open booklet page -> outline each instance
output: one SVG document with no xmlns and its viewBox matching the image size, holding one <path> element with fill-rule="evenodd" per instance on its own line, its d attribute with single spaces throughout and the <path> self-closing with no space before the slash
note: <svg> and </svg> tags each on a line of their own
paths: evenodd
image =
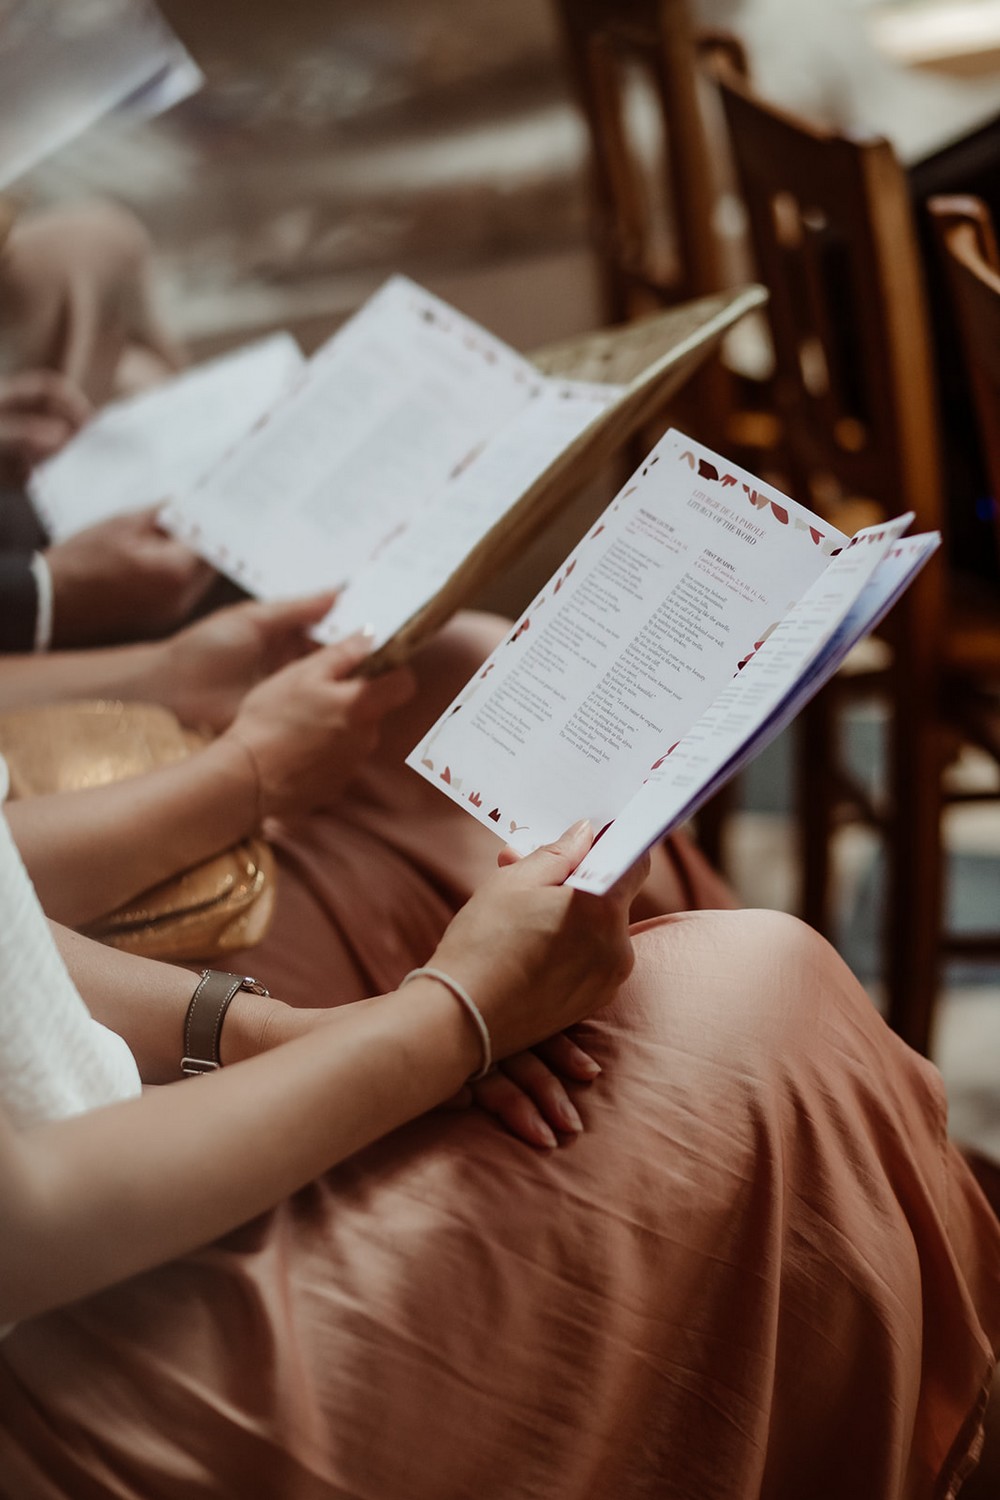
<svg viewBox="0 0 1000 1500">
<path fill-rule="evenodd" d="M 223 463 L 164 509 L 164 524 L 217 566 L 260 597 L 278 597 L 340 587 L 345 594 L 317 634 L 331 640 L 357 625 L 373 625 L 379 645 L 452 571 L 447 559 L 463 554 L 616 394 L 614 388 L 551 382 L 513 350 L 405 278 L 395 277 L 312 358 L 300 383 Z M 364 572 L 381 567 L 368 583 Z"/>
<path fill-rule="evenodd" d="M 221 459 L 294 382 L 306 363 L 292 336 L 280 333 L 191 369 L 160 386 L 104 408 L 58 455 L 36 469 L 28 486 L 32 502 L 53 538 L 59 539 L 114 514 L 161 502 L 171 495 L 188 491 L 207 470 Z"/>
<path fill-rule="evenodd" d="M 516 501 L 551 464 L 614 399 L 617 388 L 572 382 L 547 381 L 509 422 L 471 454 L 417 513 L 407 516 L 396 533 L 347 584 L 332 610 L 314 634 L 329 642 L 362 628 L 372 634 L 374 650 L 385 644 L 427 602 Z"/>
<path fill-rule="evenodd" d="M 874 629 L 939 545 L 938 534 L 898 539 L 911 516 L 858 534 L 849 550 L 842 552 L 681 740 L 651 766 L 641 787 L 610 825 L 568 882 L 573 886 L 599 893 L 607 890 L 649 846 L 690 818 L 716 790 L 768 744 L 830 677 L 856 643 Z"/>
<path fill-rule="evenodd" d="M 112 111 L 145 117 L 171 106 L 200 86 L 202 74 L 150 0 L 24 0 L 19 4 L 0 4 L 0 187 L 4 187 Z"/>
<path fill-rule="evenodd" d="M 512 630 L 509 636 L 407 760 L 411 766 L 522 852 L 547 841 L 583 815 L 605 832 L 575 878 L 589 889 L 604 889 L 668 826 L 651 792 L 624 818 L 629 803 L 732 683 L 745 676 L 752 688 L 770 662 L 778 662 L 778 705 L 821 643 L 833 638 L 879 557 L 891 547 L 896 532 L 884 527 L 882 540 L 847 548 L 847 538 L 793 502 L 678 433 L 669 432 Z M 719 745 L 726 762 L 769 713 L 764 694 L 728 724 L 729 739 Z M 785 633 L 778 631 L 801 599 L 803 611 Z M 691 811 L 692 789 L 684 788 L 684 813 Z M 797 629 L 804 638 L 787 649 Z"/>
</svg>

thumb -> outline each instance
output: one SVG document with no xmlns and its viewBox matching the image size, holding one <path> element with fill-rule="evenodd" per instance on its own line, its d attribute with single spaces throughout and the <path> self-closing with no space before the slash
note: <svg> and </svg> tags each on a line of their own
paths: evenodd
<svg viewBox="0 0 1000 1500">
<path fill-rule="evenodd" d="M 122 519 L 124 523 L 129 523 L 139 530 L 146 530 L 166 534 L 159 522 L 159 517 L 163 507 L 163 502 L 158 501 L 150 505 L 136 510 L 123 513 Z"/>
<path fill-rule="evenodd" d="M 367 634 L 359 631 L 339 641 L 320 648 L 313 658 L 316 668 L 325 675 L 337 680 L 350 676 L 357 666 L 367 658 L 371 651 L 371 637 Z M 359 688 L 364 684 L 358 683 Z"/>
<path fill-rule="evenodd" d="M 552 843 L 540 847 L 521 860 L 517 867 L 520 876 L 527 883 L 540 886 L 559 885 L 571 874 L 589 850 L 593 841 L 593 828 L 589 820 L 584 819 L 573 825 Z"/>
</svg>

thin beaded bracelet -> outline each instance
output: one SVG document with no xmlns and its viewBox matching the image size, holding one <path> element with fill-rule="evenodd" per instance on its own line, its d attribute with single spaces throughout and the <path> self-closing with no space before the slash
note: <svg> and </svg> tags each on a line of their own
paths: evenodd
<svg viewBox="0 0 1000 1500">
<path fill-rule="evenodd" d="M 470 1082 L 475 1082 L 483 1078 L 492 1068 L 492 1043 L 487 1023 L 475 1002 L 463 986 L 444 971 L 431 967 L 421 967 L 408 972 L 400 983 L 399 989 L 414 979 L 425 977 L 436 980 L 445 986 L 461 1004 L 475 1025 L 479 1035 L 482 1053 L 482 1063 L 480 1069 L 470 1076 Z"/>
</svg>

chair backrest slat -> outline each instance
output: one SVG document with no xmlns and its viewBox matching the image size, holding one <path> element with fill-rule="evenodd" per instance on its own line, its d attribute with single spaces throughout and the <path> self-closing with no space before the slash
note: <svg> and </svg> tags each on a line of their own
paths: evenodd
<svg viewBox="0 0 1000 1500">
<path fill-rule="evenodd" d="M 937 416 L 928 319 L 917 243 L 905 178 L 889 144 L 881 139 L 861 141 L 807 123 L 754 97 L 745 81 L 727 70 L 719 79 L 734 159 L 745 202 L 760 278 L 768 287 L 776 366 L 775 401 L 783 424 L 795 491 L 822 509 L 831 498 L 875 501 L 887 515 L 913 508 L 919 530 L 943 525 Z"/>
<path fill-rule="evenodd" d="M 709 293 L 720 288 L 720 260 L 714 222 L 715 194 L 706 129 L 700 102 L 695 40 L 686 0 L 556 0 L 575 86 L 590 134 L 596 232 L 611 320 L 622 321 L 664 305 Z M 663 161 L 644 160 L 641 127 L 636 129 L 637 80 L 643 80 L 642 101 L 654 101 Z M 665 197 L 659 219 L 650 192 Z M 664 227 L 672 242 L 671 253 L 664 255 Z"/>
<path fill-rule="evenodd" d="M 995 230 L 985 204 L 975 197 L 934 197 L 927 203 L 944 255 L 958 337 L 961 344 L 979 422 L 980 436 L 992 495 L 994 527 L 1000 555 L 1000 255 Z"/>
</svg>

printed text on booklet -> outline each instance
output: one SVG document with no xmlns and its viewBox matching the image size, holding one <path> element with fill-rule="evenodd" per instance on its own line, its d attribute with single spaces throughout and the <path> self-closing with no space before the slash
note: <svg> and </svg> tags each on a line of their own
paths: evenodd
<svg viewBox="0 0 1000 1500">
<path fill-rule="evenodd" d="M 848 538 L 791 500 L 674 431 L 666 436 L 407 761 L 413 768 L 523 852 L 549 841 L 579 817 L 589 817 L 601 836 L 570 883 L 604 891 L 663 833 L 676 826 L 786 722 L 884 613 L 937 545 L 937 537 L 898 540 L 910 517 Z"/>
<path fill-rule="evenodd" d="M 268 599 L 340 587 L 337 603 L 315 634 L 327 641 L 367 628 L 376 647 L 383 644 L 437 590 L 474 544 L 548 465 L 617 396 L 617 388 L 547 379 L 518 353 L 404 277 L 393 277 L 310 361 L 300 382 L 235 450 L 193 489 L 176 497 L 163 513 L 168 528 L 253 593 Z"/>
</svg>

